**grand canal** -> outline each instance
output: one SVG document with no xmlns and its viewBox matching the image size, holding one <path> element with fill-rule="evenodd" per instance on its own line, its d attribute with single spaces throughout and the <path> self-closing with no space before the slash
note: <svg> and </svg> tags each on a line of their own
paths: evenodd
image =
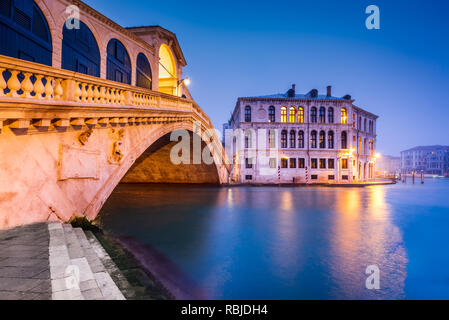
<svg viewBox="0 0 449 320">
<path fill-rule="evenodd" d="M 156 185 L 119 185 L 100 212 L 99 223 L 106 232 L 115 236 L 131 236 L 151 248 L 193 282 L 205 298 L 220 299 L 449 299 L 449 179 L 426 179 L 425 184 L 402 184 L 361 188 L 275 187 L 224 187 Z M 365 269 L 370 265 L 377 265 L 380 270 L 380 290 L 367 290 Z"/>
</svg>

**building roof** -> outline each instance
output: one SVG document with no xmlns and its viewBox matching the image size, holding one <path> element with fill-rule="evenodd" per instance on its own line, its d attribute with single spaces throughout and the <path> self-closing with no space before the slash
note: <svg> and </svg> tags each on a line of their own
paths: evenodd
<svg viewBox="0 0 449 320">
<path fill-rule="evenodd" d="M 295 95 L 291 97 L 286 94 L 288 93 L 278 93 L 276 94 L 258 96 L 242 97 L 238 98 L 240 99 L 307 99 L 328 100 L 348 100 L 344 98 L 343 98 L 324 95 L 318 95 L 317 97 L 313 97 L 308 94 L 295 94 Z"/>
<path fill-rule="evenodd" d="M 414 147 L 400 152 L 420 151 L 430 151 L 445 150 L 445 149 L 449 150 L 449 146 L 436 145 L 433 145 L 429 146 L 420 146 Z"/>
<path fill-rule="evenodd" d="M 138 36 L 152 33 L 156 33 L 160 35 L 163 35 L 168 38 L 173 40 L 174 41 L 174 45 L 173 47 L 176 55 L 179 60 L 182 64 L 183 66 L 187 65 L 187 63 L 177 38 L 176 34 L 158 25 L 150 25 L 148 26 L 126 27 L 126 29 L 132 32 Z"/>
</svg>

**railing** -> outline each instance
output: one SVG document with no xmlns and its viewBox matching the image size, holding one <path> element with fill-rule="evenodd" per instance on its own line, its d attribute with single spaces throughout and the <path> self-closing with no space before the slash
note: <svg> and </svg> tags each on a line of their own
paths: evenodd
<svg viewBox="0 0 449 320">
<path fill-rule="evenodd" d="M 0 55 L 0 96 L 2 100 L 19 99 L 28 99 L 36 101 L 43 100 L 53 103 L 68 102 L 79 102 L 89 105 L 111 105 L 149 108 L 157 108 L 169 110 L 173 109 L 181 111 L 199 112 L 192 101 L 182 98 L 146 89 L 99 78 L 70 71 L 47 66 Z"/>
</svg>

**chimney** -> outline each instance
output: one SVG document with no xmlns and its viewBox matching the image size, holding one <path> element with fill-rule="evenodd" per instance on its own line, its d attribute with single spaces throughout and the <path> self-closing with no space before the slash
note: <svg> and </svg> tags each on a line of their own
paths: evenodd
<svg viewBox="0 0 449 320">
<path fill-rule="evenodd" d="M 331 92 L 332 86 L 327 86 L 327 96 L 330 97 L 332 96 Z"/>
<path fill-rule="evenodd" d="M 287 91 L 287 96 L 293 98 L 295 97 L 295 86 L 296 88 L 295 84 L 292 84 L 292 88 Z"/>
</svg>

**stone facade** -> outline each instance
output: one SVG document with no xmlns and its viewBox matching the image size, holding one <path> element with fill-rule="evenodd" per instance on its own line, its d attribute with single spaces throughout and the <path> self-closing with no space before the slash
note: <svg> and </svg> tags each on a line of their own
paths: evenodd
<svg viewBox="0 0 449 320">
<path fill-rule="evenodd" d="M 264 96 L 238 98 L 229 126 L 231 130 L 225 134 L 225 143 L 228 154 L 233 156 L 233 167 L 232 178 L 235 183 L 345 183 L 362 182 L 374 179 L 375 165 L 376 125 L 377 116 L 354 105 L 354 100 L 348 95 L 342 98 L 333 97 L 329 86 L 326 95 L 319 95 L 315 89 L 306 94 L 296 94 L 294 84 L 287 93 Z"/>
</svg>

